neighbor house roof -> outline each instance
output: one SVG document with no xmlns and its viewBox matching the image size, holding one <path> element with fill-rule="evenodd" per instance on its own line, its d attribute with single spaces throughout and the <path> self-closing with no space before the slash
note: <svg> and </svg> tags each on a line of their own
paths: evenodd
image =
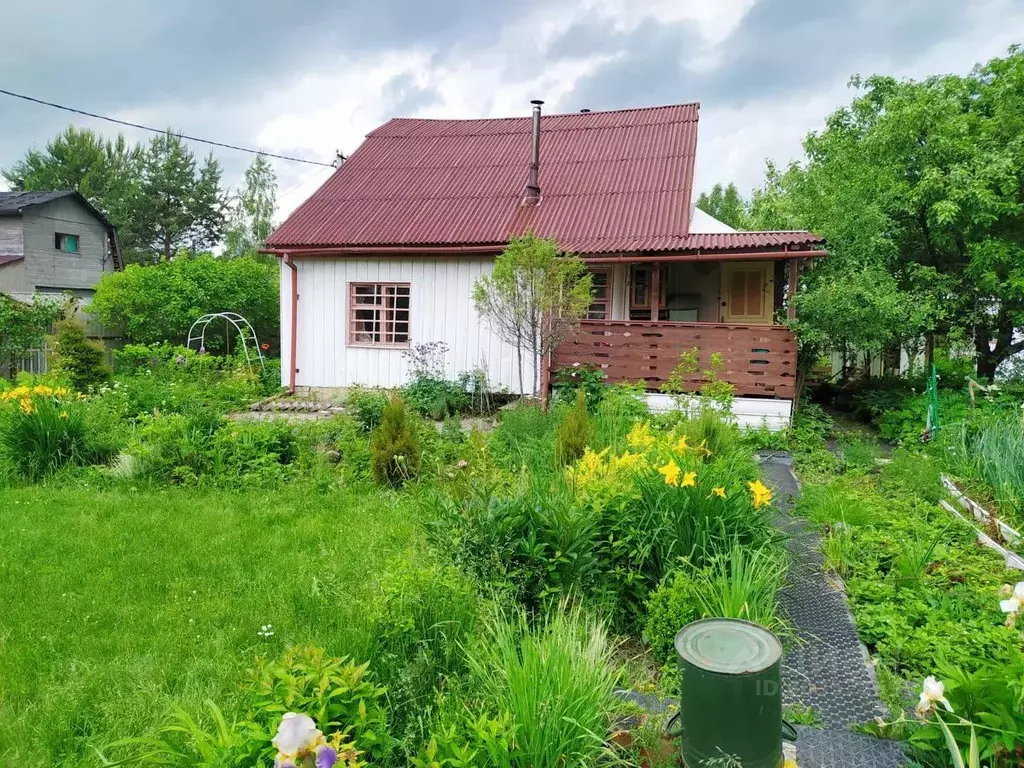
<svg viewBox="0 0 1024 768">
<path fill-rule="evenodd" d="M 536 204 L 525 199 L 531 147 L 531 118 L 456 120 L 394 119 L 373 131 L 345 163 L 269 237 L 267 245 L 272 250 L 354 249 L 363 250 L 502 247 L 511 237 L 529 231 L 557 239 L 563 250 L 583 254 L 684 250 L 694 247 L 690 229 L 693 169 L 696 152 L 699 104 L 685 104 L 661 107 L 542 116 L 539 183 L 542 197 Z M 720 247 L 755 247 L 756 238 L 746 238 L 743 245 L 728 246 L 722 235 L 713 235 Z M 791 244 L 821 241 L 803 232 L 804 240 L 794 235 Z"/>
<path fill-rule="evenodd" d="M 7 215 L 19 215 L 27 208 L 48 203 L 68 197 L 72 197 L 76 199 L 100 220 L 108 228 L 113 226 L 105 216 L 82 195 L 74 190 L 56 190 L 54 191 L 28 191 L 0 192 L 0 216 Z"/>
</svg>

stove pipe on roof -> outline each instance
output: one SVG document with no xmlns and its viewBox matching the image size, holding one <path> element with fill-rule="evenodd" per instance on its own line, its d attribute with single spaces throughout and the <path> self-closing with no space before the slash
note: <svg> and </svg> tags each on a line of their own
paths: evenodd
<svg viewBox="0 0 1024 768">
<path fill-rule="evenodd" d="M 540 142 L 541 108 L 544 102 L 540 100 L 532 100 L 533 109 L 532 116 L 532 140 L 530 170 L 526 191 L 526 199 L 530 202 L 536 202 L 540 200 L 541 191 L 539 184 Z"/>
</svg>

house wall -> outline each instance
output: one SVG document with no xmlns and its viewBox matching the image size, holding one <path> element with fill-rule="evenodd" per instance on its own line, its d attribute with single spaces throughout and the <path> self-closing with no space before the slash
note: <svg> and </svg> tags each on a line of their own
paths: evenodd
<svg viewBox="0 0 1024 768">
<path fill-rule="evenodd" d="M 491 389 L 520 392 L 514 347 L 501 341 L 473 309 L 472 292 L 475 281 L 492 269 L 493 259 L 470 257 L 358 258 L 313 258 L 295 258 L 294 263 L 298 271 L 298 330 L 296 386 L 319 387 L 379 386 L 396 388 L 408 382 L 408 368 L 401 349 L 347 346 L 349 282 L 410 282 L 410 310 L 411 344 L 443 341 L 450 347 L 444 362 L 447 376 L 454 378 L 459 373 L 480 366 L 485 367 Z M 281 263 L 281 328 L 282 384 L 288 385 L 291 327 L 291 268 Z M 524 389 L 532 391 L 533 367 L 524 360 Z"/>
<path fill-rule="evenodd" d="M 22 255 L 24 248 L 22 219 L 18 216 L 4 216 L 0 218 L 0 256 L 11 255 Z"/>
<path fill-rule="evenodd" d="M 113 261 L 108 254 L 107 227 L 74 198 L 66 198 L 26 209 L 23 216 L 26 291 L 46 289 L 71 290 L 78 294 L 83 290 L 91 292 L 104 271 L 114 271 Z M 54 248 L 54 236 L 57 232 L 79 235 L 79 252 L 69 253 Z"/>
<path fill-rule="evenodd" d="M 31 293 L 28 287 L 25 272 L 25 263 L 23 258 L 21 260 L 5 264 L 0 266 L 0 293 L 15 294 L 24 294 Z"/>
</svg>

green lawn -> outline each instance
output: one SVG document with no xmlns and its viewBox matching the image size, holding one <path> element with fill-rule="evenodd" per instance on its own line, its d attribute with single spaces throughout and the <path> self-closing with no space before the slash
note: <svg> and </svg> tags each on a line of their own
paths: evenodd
<svg viewBox="0 0 1024 768">
<path fill-rule="evenodd" d="M 196 712 L 207 696 L 225 703 L 257 655 L 277 652 L 288 642 L 315 642 L 335 654 L 364 654 L 369 636 L 357 602 L 375 586 L 374 576 L 389 558 L 420 547 L 413 506 L 407 496 L 372 490 L 321 493 L 297 486 L 277 491 L 234 492 L 183 490 L 138 493 L 37 487 L 0 493 L 0 766 L 101 766 L 93 749 L 120 738 L 151 733 L 173 698 Z M 263 624 L 272 624 L 274 636 L 265 640 L 257 635 Z"/>
</svg>

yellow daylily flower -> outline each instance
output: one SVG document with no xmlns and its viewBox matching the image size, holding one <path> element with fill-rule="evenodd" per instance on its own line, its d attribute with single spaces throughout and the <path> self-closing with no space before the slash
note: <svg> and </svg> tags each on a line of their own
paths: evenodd
<svg viewBox="0 0 1024 768">
<path fill-rule="evenodd" d="M 712 495 L 717 496 L 723 499 L 727 498 L 726 497 L 726 491 L 724 487 L 720 486 L 712 489 Z"/>
<path fill-rule="evenodd" d="M 682 487 L 695 487 L 697 474 L 695 471 L 689 471 L 684 474 L 681 484 Z"/>
<path fill-rule="evenodd" d="M 62 419 L 68 419 L 69 415 L 67 411 L 62 411 L 58 416 Z"/>
<path fill-rule="evenodd" d="M 23 414 L 30 415 L 35 411 L 32 401 L 29 397 L 23 397 L 19 402 L 19 407 Z"/>
<path fill-rule="evenodd" d="M 758 509 L 771 503 L 772 495 L 771 491 L 759 480 L 747 482 L 752 494 L 754 508 Z"/>
<path fill-rule="evenodd" d="M 670 460 L 667 464 L 659 468 L 659 472 L 664 476 L 666 484 L 672 486 L 678 486 L 679 482 L 680 468 L 674 460 Z"/>
<path fill-rule="evenodd" d="M 676 444 L 676 450 L 680 453 L 685 453 L 690 447 L 687 442 L 687 435 L 682 435 L 678 440 Z"/>
</svg>

